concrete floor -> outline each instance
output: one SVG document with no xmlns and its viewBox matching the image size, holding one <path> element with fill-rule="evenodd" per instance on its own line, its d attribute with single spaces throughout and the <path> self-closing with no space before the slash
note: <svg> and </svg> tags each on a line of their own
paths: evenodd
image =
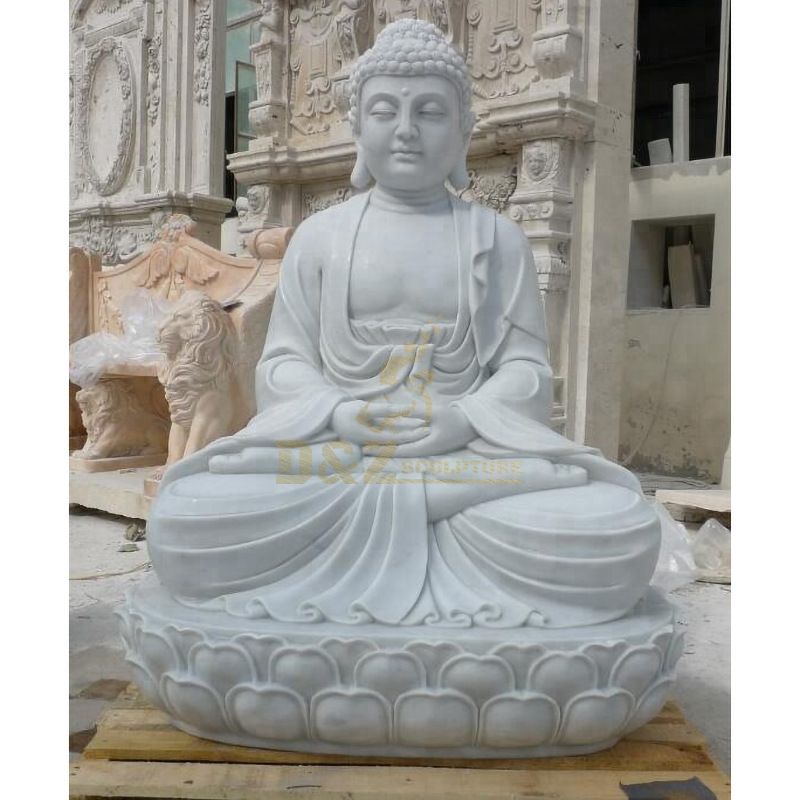
<svg viewBox="0 0 800 800">
<path fill-rule="evenodd" d="M 81 748 L 97 718 L 130 677 L 124 664 L 113 611 L 122 601 L 125 591 L 140 581 L 150 570 L 145 542 L 138 543 L 138 550 L 119 553 L 119 548 L 126 544 L 125 531 L 131 519 L 74 509 L 70 517 L 70 748 L 73 753 Z M 708 739 L 711 753 L 725 772 L 730 775 L 730 609 L 731 587 L 715 584 L 693 583 L 671 594 L 679 608 L 679 623 L 687 627 L 686 653 L 679 666 L 679 677 L 675 695 L 686 716 Z"/>
</svg>

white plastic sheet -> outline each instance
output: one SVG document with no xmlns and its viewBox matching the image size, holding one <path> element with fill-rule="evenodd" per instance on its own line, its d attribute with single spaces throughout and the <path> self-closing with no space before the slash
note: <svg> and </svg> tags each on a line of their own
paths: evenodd
<svg viewBox="0 0 800 800">
<path fill-rule="evenodd" d="M 93 385 L 107 372 L 124 363 L 152 364 L 160 361 L 162 357 L 157 341 L 158 328 L 171 310 L 172 304 L 153 295 L 143 287 L 128 294 L 120 304 L 120 314 L 122 319 L 123 335 L 118 336 L 104 332 L 92 334 L 72 344 L 70 348 L 70 381 L 83 388 Z"/>
<path fill-rule="evenodd" d="M 730 531 L 716 519 L 710 518 L 702 525 L 694 537 L 692 550 L 697 569 L 701 571 L 715 573 L 730 572 L 731 566 L 731 538 Z"/>
<path fill-rule="evenodd" d="M 692 582 L 695 574 L 695 564 L 688 534 L 685 527 L 680 523 L 673 519 L 661 502 L 651 499 L 660 520 L 662 536 L 659 557 L 651 584 L 668 593 Z"/>
</svg>

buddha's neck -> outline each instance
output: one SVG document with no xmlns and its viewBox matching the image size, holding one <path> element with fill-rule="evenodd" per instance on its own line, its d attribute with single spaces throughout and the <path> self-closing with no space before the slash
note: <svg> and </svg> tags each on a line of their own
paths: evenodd
<svg viewBox="0 0 800 800">
<path fill-rule="evenodd" d="M 376 184 L 371 194 L 370 203 L 382 209 L 404 213 L 423 213 L 449 203 L 449 194 L 443 185 L 419 190 L 406 190 L 390 189 Z"/>
</svg>

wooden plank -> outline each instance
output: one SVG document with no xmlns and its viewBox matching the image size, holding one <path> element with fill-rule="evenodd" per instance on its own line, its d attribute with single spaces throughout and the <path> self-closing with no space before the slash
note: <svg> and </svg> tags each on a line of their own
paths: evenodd
<svg viewBox="0 0 800 800">
<path fill-rule="evenodd" d="M 84 758 L 92 760 L 105 759 L 121 761 L 185 761 L 226 763 L 287 765 L 308 764 L 337 766 L 346 764 L 375 765 L 456 767 L 478 769 L 572 770 L 643 769 L 670 770 L 707 769 L 714 765 L 703 747 L 702 739 L 665 741 L 641 741 L 626 739 L 610 749 L 590 755 L 533 759 L 404 758 L 380 756 L 346 756 L 248 748 L 199 739 L 174 729 L 155 727 L 143 730 L 106 729 L 100 726 L 94 738 L 84 751 Z"/>
<path fill-rule="evenodd" d="M 217 761 L 219 752 L 223 749 L 234 763 L 296 763 L 297 754 L 286 751 L 258 751 L 248 754 L 244 762 L 242 750 L 251 749 L 213 743 L 213 748 L 209 743 L 175 729 L 171 726 L 166 713 L 150 708 L 112 709 L 105 710 L 98 723 L 99 734 L 84 751 L 87 758 L 140 759 L 143 753 L 136 745 L 137 741 L 149 748 L 145 760 L 174 760 L 176 749 L 179 754 L 194 751 L 197 760 L 208 760 L 207 756 L 210 752 Z M 681 718 L 667 717 L 647 724 L 627 736 L 626 741 L 681 744 L 691 747 L 703 747 L 707 741 L 696 729 Z M 346 763 L 344 756 L 317 756 L 305 754 L 302 763 Z M 392 759 L 376 758 L 371 763 L 389 763 Z M 395 759 L 397 763 L 406 764 L 410 759 Z"/>
<path fill-rule="evenodd" d="M 625 800 L 620 784 L 689 780 L 697 777 L 716 794 L 718 800 L 730 800 L 730 782 L 716 770 L 661 771 L 622 769 L 605 773 L 592 770 L 509 770 L 437 769 L 406 767 L 322 766 L 280 766 L 195 764 L 127 763 L 100 761 L 79 761 L 71 765 L 71 798 L 125 798 L 132 800 L 167 798 L 174 800 L 276 800 L 291 797 L 305 797 L 321 800 L 383 800 L 388 797 L 442 800 L 510 800 L 524 796 L 544 800 Z"/>
</svg>

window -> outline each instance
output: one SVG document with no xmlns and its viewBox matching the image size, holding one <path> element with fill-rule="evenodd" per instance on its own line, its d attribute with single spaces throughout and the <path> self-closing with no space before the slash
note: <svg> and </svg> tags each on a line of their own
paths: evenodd
<svg viewBox="0 0 800 800">
<path fill-rule="evenodd" d="M 226 14 L 225 65 L 225 196 L 234 201 L 243 192 L 237 185 L 234 175 L 227 168 L 227 158 L 229 154 L 247 149 L 250 140 L 256 137 L 249 125 L 248 112 L 250 102 L 256 99 L 255 70 L 251 62 L 250 46 L 258 41 L 260 34 L 259 18 L 261 14 L 261 3 L 254 0 L 227 0 Z M 235 205 L 227 215 L 235 216 Z"/>
<path fill-rule="evenodd" d="M 651 165 L 647 142 L 662 139 L 672 140 L 672 109 L 673 85 L 690 84 L 690 160 L 730 155 L 730 104 L 729 100 L 730 48 L 730 0 L 639 0 L 637 24 L 637 51 L 633 151 L 634 166 Z"/>
<path fill-rule="evenodd" d="M 632 223 L 628 278 L 627 309 L 706 307 L 710 305 L 711 272 L 713 255 L 714 216 L 703 216 L 681 219 L 636 221 Z"/>
</svg>

